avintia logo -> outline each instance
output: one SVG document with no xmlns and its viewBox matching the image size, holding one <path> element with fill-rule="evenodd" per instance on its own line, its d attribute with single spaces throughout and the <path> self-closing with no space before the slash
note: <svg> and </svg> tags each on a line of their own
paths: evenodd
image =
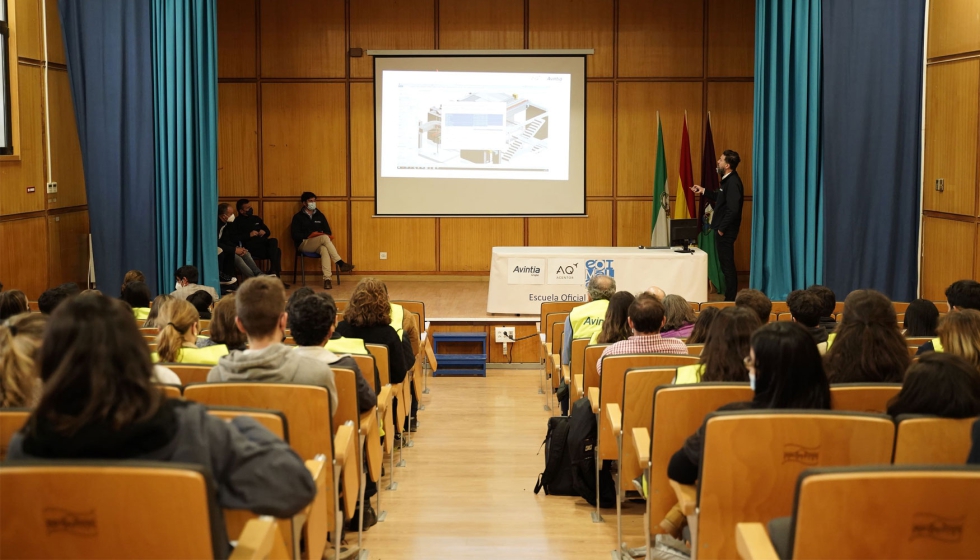
<svg viewBox="0 0 980 560">
<path fill-rule="evenodd" d="M 516 266 L 512 272 L 514 273 L 529 274 L 540 274 L 542 270 L 538 267 L 534 266 Z"/>
</svg>

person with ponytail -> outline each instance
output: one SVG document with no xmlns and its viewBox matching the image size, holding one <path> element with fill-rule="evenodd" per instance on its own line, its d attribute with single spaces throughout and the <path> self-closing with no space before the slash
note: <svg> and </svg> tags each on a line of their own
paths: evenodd
<svg viewBox="0 0 980 560">
<path fill-rule="evenodd" d="M 216 365 L 219 358 L 228 354 L 228 348 L 223 344 L 197 348 L 197 342 L 199 331 L 199 313 L 193 305 L 184 299 L 176 299 L 169 305 L 169 314 L 165 318 L 167 322 L 161 326 L 157 339 L 157 354 L 159 361 L 165 362 Z M 163 321 L 158 315 L 158 323 Z"/>
<path fill-rule="evenodd" d="M 41 383 L 35 372 L 35 361 L 49 317 L 41 314 L 25 314 L 14 316 L 0 324 L 0 408 L 34 407 L 41 394 Z"/>
</svg>

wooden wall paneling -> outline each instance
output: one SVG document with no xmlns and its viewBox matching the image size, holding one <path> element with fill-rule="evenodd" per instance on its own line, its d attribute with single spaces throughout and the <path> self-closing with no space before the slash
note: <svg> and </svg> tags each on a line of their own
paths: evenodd
<svg viewBox="0 0 980 560">
<path fill-rule="evenodd" d="M 12 161 L 0 162 L 0 215 L 6 215 L 45 210 L 45 199 L 44 162 L 42 136 L 42 71 L 40 67 L 18 64 L 14 71 L 18 72 L 19 103 L 20 121 L 20 161 Z M 33 193 L 27 191 L 31 188 L 35 189 Z"/>
<path fill-rule="evenodd" d="M 976 231 L 976 223 L 930 217 L 923 217 L 922 276 L 922 298 L 938 301 L 945 300 L 945 289 L 955 281 L 971 277 L 975 270 L 974 264 Z M 959 241 L 951 244 L 954 239 Z"/>
<path fill-rule="evenodd" d="M 524 220 L 520 218 L 440 218 L 440 271 L 481 271 L 486 272 L 490 271 L 491 254 L 493 246 L 524 246 Z"/>
<path fill-rule="evenodd" d="M 260 8 L 261 58 L 261 69 L 263 77 L 345 77 L 346 70 L 345 0 L 262 0 Z M 352 10 L 354 5 L 361 2 L 352 2 Z"/>
<path fill-rule="evenodd" d="M 974 273 L 973 280 L 980 280 L 980 223 L 977 226 L 977 232 L 975 246 Z"/>
<path fill-rule="evenodd" d="M 89 214 L 87 210 L 47 216 L 48 238 L 49 242 L 48 255 L 49 284 L 53 286 L 68 282 L 75 282 L 84 288 L 88 276 L 89 254 Z M 112 292 L 106 292 L 110 297 Z"/>
<path fill-rule="evenodd" d="M 261 216 L 278 242 L 282 252 L 282 268 L 291 272 L 294 267 L 295 247 L 290 232 L 291 219 L 301 209 L 298 195 L 295 201 L 264 201 L 261 208 Z M 348 262 L 348 221 L 347 202 L 342 200 L 325 200 L 319 199 L 316 207 L 326 216 L 334 237 L 333 241 L 342 259 Z M 322 286 L 320 273 L 321 269 L 320 263 L 311 259 L 304 259 L 309 283 L 311 273 L 313 276 L 312 287 Z M 291 277 L 287 282 L 292 282 Z"/>
<path fill-rule="evenodd" d="M 85 205 L 86 201 L 85 183 L 81 153 L 68 75 L 66 70 L 48 69 L 50 133 L 51 137 L 50 141 L 51 177 L 47 180 L 57 182 L 57 194 L 48 195 L 48 209 Z"/>
<path fill-rule="evenodd" d="M 614 47 L 614 9 L 613 0 L 529 0 L 528 33 L 529 49 L 574 49 L 591 48 L 595 50 L 592 56 L 587 57 L 587 76 L 592 77 L 612 77 L 614 73 L 613 55 Z"/>
<path fill-rule="evenodd" d="M 933 0 L 929 5 L 929 25 L 927 55 L 930 58 L 976 51 L 980 51 L 980 3 L 976 0 Z"/>
<path fill-rule="evenodd" d="M 436 259 L 435 218 L 374 218 L 374 201 L 351 201 L 352 227 L 352 262 L 362 271 L 437 271 Z M 387 252 L 387 260 L 380 260 L 380 252 Z"/>
<path fill-rule="evenodd" d="M 47 48 L 47 61 L 52 63 L 63 64 L 67 64 L 64 48 L 63 35 L 58 8 L 58 0 L 41 0 L 45 2 L 45 15 L 46 35 L 48 43 Z"/>
<path fill-rule="evenodd" d="M 0 253 L 0 274 L 6 290 L 17 289 L 24 291 L 29 299 L 36 300 L 42 292 L 50 287 L 48 282 L 46 261 L 43 256 L 48 254 L 46 228 L 46 221 L 44 217 L 31 218 L 0 222 L 0 237 L 3 241 Z"/>
<path fill-rule="evenodd" d="M 980 96 L 980 58 L 927 65 L 925 150 L 923 184 L 924 194 L 923 209 L 975 216 L 977 189 L 978 130 L 980 126 L 980 117 L 978 103 Z M 938 177 L 944 179 L 946 189 L 942 192 L 935 191 L 935 181 Z"/>
<path fill-rule="evenodd" d="M 735 252 L 736 271 L 749 271 L 751 262 L 752 216 L 753 218 L 753 204 L 751 200 L 745 200 L 743 204 L 742 218 L 739 233 L 736 239 L 734 252 Z"/>
<path fill-rule="evenodd" d="M 502 364 L 511 363 L 540 363 L 540 338 L 531 338 L 519 340 L 523 337 L 532 335 L 537 332 L 537 328 L 534 324 L 501 322 L 487 326 L 488 340 L 488 363 Z M 504 356 L 503 349 L 503 344 L 494 342 L 495 326 L 510 326 L 515 327 L 515 337 L 519 342 L 508 344 L 508 353 Z"/>
<path fill-rule="evenodd" d="M 346 88 L 343 83 L 263 83 L 262 87 L 263 173 L 263 196 L 298 196 L 305 190 L 314 191 L 320 197 L 347 196 Z"/>
<path fill-rule="evenodd" d="M 754 85 L 750 82 L 708 82 L 708 92 L 707 107 L 710 114 L 716 156 L 720 157 L 725 149 L 732 149 L 739 153 L 741 161 L 737 170 L 743 183 L 745 195 L 752 195 L 753 116 L 754 100 Z M 695 168 L 694 173 L 695 181 L 700 183 L 700 158 L 692 162 Z M 703 136 L 696 139 L 692 136 L 691 142 L 703 147 Z"/>
<path fill-rule="evenodd" d="M 375 133 L 374 110 L 374 83 L 350 83 L 350 120 L 351 178 L 351 196 L 359 197 L 373 197 L 375 192 Z"/>
<path fill-rule="evenodd" d="M 636 247 L 642 245 L 646 246 L 650 244 L 653 205 L 651 200 L 617 200 L 617 217 L 616 221 L 617 241 L 616 245 L 622 247 Z"/>
<path fill-rule="evenodd" d="M 703 75 L 703 57 L 704 7 L 701 1 L 677 2 L 669 0 L 620 0 L 617 43 L 618 53 L 618 77 L 699 77 Z"/>
<path fill-rule="evenodd" d="M 253 83 L 218 83 L 218 190 L 220 196 L 235 197 L 258 197 L 258 159 L 257 86 Z"/>
<path fill-rule="evenodd" d="M 435 49 L 434 2 L 430 0 L 359 0 L 350 4 L 350 48 L 356 48 L 381 50 L 404 49 Z M 373 77 L 373 57 L 365 56 L 350 59 L 350 76 L 356 78 Z"/>
<path fill-rule="evenodd" d="M 613 84 L 608 82 L 593 82 L 587 84 L 586 141 L 586 186 L 587 196 L 613 196 L 613 179 L 612 175 L 613 161 Z"/>
<path fill-rule="evenodd" d="M 617 124 L 617 196 L 652 196 L 657 152 L 657 110 L 662 120 L 669 189 L 673 196 L 676 189 L 684 111 L 687 112 L 692 164 L 699 167 L 702 148 L 702 82 L 654 82 L 650 83 L 622 82 L 618 84 Z M 699 172 L 694 175 L 699 179 Z"/>
<path fill-rule="evenodd" d="M 755 41 L 755 0 L 708 0 L 708 77 L 752 77 L 754 73 Z"/>
<path fill-rule="evenodd" d="M 217 26 L 218 78 L 256 77 L 256 7 L 255 0 L 217 0 L 216 14 Z"/>
<path fill-rule="evenodd" d="M 498 0 L 494 2 L 473 2 L 469 0 L 439 0 L 439 49 L 524 49 L 524 0 Z"/>
<path fill-rule="evenodd" d="M 528 218 L 528 246 L 586 246 L 596 247 L 611 246 L 613 226 L 612 219 L 612 201 L 588 200 L 587 205 L 587 218 Z"/>
<path fill-rule="evenodd" d="M 15 12 L 16 23 L 11 35 L 16 34 L 17 54 L 19 58 L 25 58 L 35 60 L 41 60 L 42 54 L 40 28 L 40 8 L 37 0 L 14 0 L 8 3 L 8 10 Z"/>
</svg>

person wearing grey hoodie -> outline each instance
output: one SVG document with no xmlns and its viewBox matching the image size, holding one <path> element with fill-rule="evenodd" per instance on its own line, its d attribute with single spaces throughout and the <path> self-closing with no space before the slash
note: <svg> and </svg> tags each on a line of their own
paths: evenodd
<svg viewBox="0 0 980 560">
<path fill-rule="evenodd" d="M 207 382 L 260 382 L 314 385 L 325 387 L 329 395 L 331 411 L 336 412 L 338 401 L 333 372 L 325 362 L 294 352 L 292 348 L 282 344 L 287 321 L 285 291 L 280 280 L 272 277 L 255 277 L 245 281 L 236 293 L 236 324 L 248 336 L 248 348 L 243 351 L 234 351 L 220 358 L 218 364 L 212 368 L 207 377 Z"/>
</svg>

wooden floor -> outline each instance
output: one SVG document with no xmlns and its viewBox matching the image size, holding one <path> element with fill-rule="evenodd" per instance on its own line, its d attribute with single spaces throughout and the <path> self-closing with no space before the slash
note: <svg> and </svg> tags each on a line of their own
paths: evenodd
<svg viewBox="0 0 980 560">
<path fill-rule="evenodd" d="M 534 484 L 545 463 L 541 446 L 551 413 L 543 410 L 544 396 L 538 394 L 540 370 L 492 369 L 485 378 L 429 378 L 430 394 L 421 396 L 426 410 L 419 412 L 420 427 L 413 446 L 402 451 L 407 467 L 394 469 L 398 490 L 382 494 L 382 506 L 387 512 L 387 520 L 365 532 L 364 544 L 372 559 L 576 559 L 610 558 L 616 539 L 615 509 L 603 510 L 606 523 L 592 524 L 590 513 L 593 509 L 582 498 L 534 495 Z M 642 505 L 627 504 L 623 537 L 631 547 L 643 546 Z M 356 534 L 347 536 L 356 542 Z"/>
</svg>

